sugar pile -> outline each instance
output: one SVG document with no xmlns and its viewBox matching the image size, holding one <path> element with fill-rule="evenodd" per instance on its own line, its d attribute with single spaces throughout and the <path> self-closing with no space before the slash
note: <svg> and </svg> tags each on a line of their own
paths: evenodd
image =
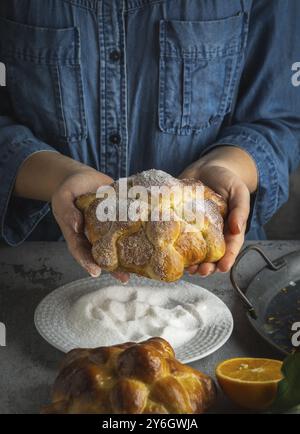
<svg viewBox="0 0 300 434">
<path fill-rule="evenodd" d="M 84 342 L 86 347 L 106 346 L 131 341 L 140 341 L 155 336 L 159 336 L 168 340 L 176 348 L 193 338 L 202 323 L 203 306 L 200 299 L 196 299 L 191 303 L 180 303 L 176 298 L 181 293 L 177 290 L 172 291 L 140 287 L 110 286 L 80 297 L 71 308 L 68 319 L 70 325 L 80 340 Z"/>
</svg>

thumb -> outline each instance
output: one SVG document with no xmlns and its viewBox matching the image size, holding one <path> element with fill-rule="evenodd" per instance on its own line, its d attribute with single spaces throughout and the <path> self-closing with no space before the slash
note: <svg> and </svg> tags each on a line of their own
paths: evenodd
<svg viewBox="0 0 300 434">
<path fill-rule="evenodd" d="M 250 211 L 250 194 L 248 189 L 243 183 L 233 188 L 229 200 L 229 207 L 228 226 L 230 231 L 233 235 L 237 235 L 245 232 L 248 218 Z"/>
<path fill-rule="evenodd" d="M 84 229 L 84 220 L 82 212 L 78 210 L 74 203 L 72 204 L 70 212 L 70 224 L 75 233 L 78 234 L 83 233 Z"/>
<path fill-rule="evenodd" d="M 178 177 L 180 179 L 184 179 L 195 178 L 195 170 L 191 167 L 189 167 L 185 169 Z"/>
</svg>

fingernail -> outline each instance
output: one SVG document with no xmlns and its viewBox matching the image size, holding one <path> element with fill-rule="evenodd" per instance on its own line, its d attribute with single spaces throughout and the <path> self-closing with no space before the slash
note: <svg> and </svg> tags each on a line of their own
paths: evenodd
<svg viewBox="0 0 300 434">
<path fill-rule="evenodd" d="M 215 270 L 215 268 L 210 270 L 206 273 L 205 277 L 207 277 L 213 274 Z"/>
<path fill-rule="evenodd" d="M 127 285 L 129 281 L 129 277 L 126 275 L 120 275 L 118 276 L 117 274 L 116 278 L 122 283 L 126 285 L 126 283 Z"/>
<path fill-rule="evenodd" d="M 75 222 L 74 225 L 74 229 L 75 233 L 77 233 L 78 235 L 79 231 L 79 227 L 78 222 Z"/>
<path fill-rule="evenodd" d="M 100 276 L 101 274 L 101 269 L 93 269 L 95 270 L 91 270 L 89 273 L 91 277 L 96 278 Z"/>
<path fill-rule="evenodd" d="M 245 222 L 243 221 L 239 221 L 237 225 L 238 227 L 239 232 L 241 233 L 245 225 Z"/>
</svg>

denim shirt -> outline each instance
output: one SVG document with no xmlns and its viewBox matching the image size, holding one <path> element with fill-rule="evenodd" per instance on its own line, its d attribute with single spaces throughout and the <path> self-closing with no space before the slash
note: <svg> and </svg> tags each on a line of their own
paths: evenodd
<svg viewBox="0 0 300 434">
<path fill-rule="evenodd" d="M 0 61 L 6 65 L 6 87 L 0 87 L 0 202 L 1 236 L 9 245 L 16 245 L 27 239 L 56 239 L 60 236 L 47 203 L 14 197 L 12 192 L 18 168 L 33 153 L 43 151 L 58 151 L 116 178 L 151 168 L 163 169 L 175 176 L 213 147 L 228 144 L 242 148 L 254 158 L 259 172 L 259 185 L 252 211 L 250 237 L 258 237 L 264 225 L 288 197 L 288 175 L 299 164 L 300 118 L 300 88 L 292 85 L 292 64 L 300 60 L 300 2 L 295 0 L 44 0 L 0 0 Z"/>
</svg>

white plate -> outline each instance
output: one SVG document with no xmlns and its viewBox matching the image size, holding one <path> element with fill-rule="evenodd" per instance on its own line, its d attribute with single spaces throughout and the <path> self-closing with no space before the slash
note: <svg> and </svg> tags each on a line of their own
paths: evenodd
<svg viewBox="0 0 300 434">
<path fill-rule="evenodd" d="M 231 313 L 225 304 L 216 296 L 207 290 L 201 287 L 182 280 L 174 283 L 167 284 L 144 278 L 132 275 L 128 285 L 149 288 L 150 286 L 154 290 L 163 288 L 168 292 L 176 289 L 176 303 L 193 303 L 195 299 L 201 298 L 201 309 L 212 314 L 204 315 L 202 324 L 192 339 L 175 349 L 177 359 L 184 363 L 188 363 L 205 357 L 222 347 L 229 338 L 233 329 L 233 319 Z M 103 274 L 99 279 L 88 278 L 69 283 L 55 290 L 43 299 L 36 309 L 34 319 L 37 330 L 46 341 L 59 350 L 67 352 L 75 348 L 87 348 L 88 346 L 83 339 L 78 337 L 67 320 L 71 308 L 80 297 L 96 290 L 112 285 L 116 285 L 116 280 L 108 274 Z"/>
</svg>

